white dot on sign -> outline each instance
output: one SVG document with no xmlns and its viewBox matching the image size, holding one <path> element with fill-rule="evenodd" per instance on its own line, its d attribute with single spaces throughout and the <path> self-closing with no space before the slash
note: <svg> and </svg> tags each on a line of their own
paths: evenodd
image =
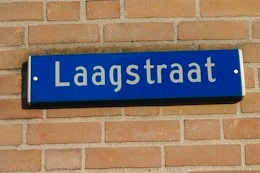
<svg viewBox="0 0 260 173">
<path fill-rule="evenodd" d="M 238 74 L 238 70 L 236 68 L 234 71 L 235 74 Z"/>
<path fill-rule="evenodd" d="M 33 77 L 33 80 L 36 81 L 38 80 L 38 77 L 34 76 L 36 77 Z"/>
</svg>

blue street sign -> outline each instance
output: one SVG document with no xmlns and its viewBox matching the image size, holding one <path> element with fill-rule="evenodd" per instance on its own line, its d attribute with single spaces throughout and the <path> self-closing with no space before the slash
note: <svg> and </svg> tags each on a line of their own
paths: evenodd
<svg viewBox="0 0 260 173">
<path fill-rule="evenodd" d="M 79 102 L 83 102 L 87 103 L 103 101 L 128 101 L 151 100 L 198 99 L 203 99 L 208 98 L 212 99 L 223 98 L 242 98 L 245 94 L 243 63 L 242 54 L 240 50 L 212 50 L 208 51 L 188 51 L 166 52 L 125 53 L 92 54 L 72 55 L 50 55 L 30 56 L 28 63 L 28 104 Z"/>
</svg>

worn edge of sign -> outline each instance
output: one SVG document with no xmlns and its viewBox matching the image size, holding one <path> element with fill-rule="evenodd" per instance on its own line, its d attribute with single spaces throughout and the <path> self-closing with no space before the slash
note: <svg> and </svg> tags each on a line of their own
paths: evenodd
<svg viewBox="0 0 260 173">
<path fill-rule="evenodd" d="M 240 64 L 240 70 L 241 78 L 242 92 L 242 97 L 244 97 L 246 93 L 245 88 L 245 80 L 244 69 L 243 58 L 243 54 L 241 49 L 238 49 Z"/>
<path fill-rule="evenodd" d="M 31 102 L 31 56 L 29 56 L 28 63 L 28 75 L 27 78 L 28 76 L 27 82 L 28 80 L 27 93 L 27 102 L 30 106 Z"/>
</svg>

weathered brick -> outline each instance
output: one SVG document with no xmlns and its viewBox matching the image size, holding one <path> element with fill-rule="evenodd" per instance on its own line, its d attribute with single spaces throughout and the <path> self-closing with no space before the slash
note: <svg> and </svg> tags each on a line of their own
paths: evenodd
<svg viewBox="0 0 260 173">
<path fill-rule="evenodd" d="M 246 95 L 240 103 L 241 103 L 241 111 L 244 113 L 251 113 L 260 112 L 260 93 L 247 93 Z"/>
<path fill-rule="evenodd" d="M 88 1 L 87 4 L 87 18 L 90 19 L 95 19 L 112 18 L 119 18 L 120 16 L 120 5 L 119 1 Z"/>
<path fill-rule="evenodd" d="M 216 139 L 220 139 L 220 127 L 219 120 L 185 120 L 185 139 L 195 140 Z"/>
<path fill-rule="evenodd" d="M 22 64 L 28 61 L 28 57 L 32 54 L 43 54 L 46 52 L 40 49 L 23 49 L 21 50 L 6 50 L 0 51 L 0 69 L 20 69 L 22 68 Z"/>
<path fill-rule="evenodd" d="M 24 44 L 24 28 L 22 27 L 0 27 L 0 46 L 18 46 Z"/>
<path fill-rule="evenodd" d="M 245 84 L 246 88 L 254 88 L 255 86 L 254 71 L 254 69 L 247 67 L 245 69 L 245 73 L 244 71 L 245 75 Z"/>
<path fill-rule="evenodd" d="M 86 151 L 86 168 L 97 168 L 95 169 L 104 168 L 156 168 L 161 166 L 161 153 L 160 148 L 156 147 L 150 147 L 128 148 L 120 148 L 116 147 L 118 148 L 87 148 Z"/>
<path fill-rule="evenodd" d="M 158 106 L 147 106 L 143 107 L 137 106 L 139 107 L 125 107 L 125 115 L 130 116 L 154 116 L 159 115 L 160 111 L 160 107 Z"/>
<path fill-rule="evenodd" d="M 125 13 L 126 17 L 131 18 L 135 18 L 156 17 L 195 17 L 196 13 L 195 1 L 193 0 L 181 0 L 183 1 L 177 0 L 159 0 L 161 1 L 155 0 L 126 0 L 125 3 Z"/>
<path fill-rule="evenodd" d="M 260 69 L 258 69 L 258 76 L 259 86 L 260 84 Z"/>
<path fill-rule="evenodd" d="M 194 146 L 188 145 L 190 146 L 182 146 L 166 147 L 165 151 L 166 153 L 166 166 L 224 166 L 241 165 L 241 149 L 240 145 L 214 145 L 198 146 Z"/>
<path fill-rule="evenodd" d="M 177 43 L 179 44 L 143 44 L 139 46 L 134 44 L 132 45 L 122 46 L 122 52 L 148 52 L 165 51 L 173 51 L 190 50 L 197 50 L 198 48 L 198 46 L 194 45 L 188 45 Z"/>
<path fill-rule="evenodd" d="M 259 173 L 259 171 L 250 171 L 244 170 L 246 171 L 240 170 L 232 170 L 228 171 L 192 171 L 188 173 Z"/>
<path fill-rule="evenodd" d="M 104 41 L 109 42 L 127 42 L 134 41 L 153 41 L 174 40 L 174 32 L 173 23 L 168 23 L 160 22 L 156 23 L 146 22 L 144 23 L 126 23 L 106 24 L 104 27 Z"/>
<path fill-rule="evenodd" d="M 163 111 L 164 115 L 190 115 L 209 114 L 235 114 L 236 112 L 236 104 L 220 104 L 216 105 L 190 105 L 172 106 L 165 106 L 163 107 Z"/>
<path fill-rule="evenodd" d="M 106 125 L 106 141 L 109 142 L 130 142 L 151 141 L 176 141 L 180 139 L 180 126 L 178 121 L 131 121 L 133 122 L 127 121 L 123 121 L 125 122 L 107 122 Z"/>
<path fill-rule="evenodd" d="M 200 50 L 216 50 L 231 49 L 237 49 L 237 46 L 236 45 L 228 44 L 201 44 L 199 47 Z"/>
<path fill-rule="evenodd" d="M 41 2 L 18 2 L 14 3 L 0 3 L 0 21 L 16 21 L 35 20 L 43 20 L 43 3 Z"/>
<path fill-rule="evenodd" d="M 1 173 L 3 170 L 4 172 L 11 171 L 40 171 L 41 169 L 41 151 L 39 150 L 20 150 L 22 151 L 14 150 L 0 150 L 0 169 Z"/>
<path fill-rule="evenodd" d="M 260 36 L 260 21 L 255 21 L 253 24 L 253 36 L 254 38 L 258 38 L 259 40 Z"/>
<path fill-rule="evenodd" d="M 18 124 L 0 124 L 0 145 L 20 145 L 22 142 L 22 125 Z"/>
<path fill-rule="evenodd" d="M 179 44 L 144 44 L 140 45 L 134 44 L 127 45 L 123 44 L 109 45 L 105 45 L 100 47 L 84 46 L 76 46 L 60 47 L 54 46 L 56 47 L 44 48 L 30 49 L 28 50 L 29 52 L 33 51 L 37 51 L 34 53 L 29 53 L 31 54 L 78 54 L 87 53 L 85 54 L 92 53 L 109 53 L 130 52 L 145 52 L 149 51 L 150 52 L 166 51 L 170 51 L 191 50 L 197 50 L 199 46 L 192 44 L 181 44 L 177 43 Z M 9 51 L 8 53 L 7 51 L 4 56 L 8 56 Z M 1 50 L 0 52 L 0 58 L 1 56 Z M 40 52 L 38 53 L 37 53 L 38 50 Z M 1 63 L 0 66 L 1 68 Z"/>
<path fill-rule="evenodd" d="M 63 24 L 59 25 L 47 25 L 29 26 L 29 44 L 44 44 L 65 43 L 75 43 L 94 42 L 98 42 L 100 38 L 99 37 L 99 28 L 97 25 L 93 24 Z"/>
<path fill-rule="evenodd" d="M 5 100 L 0 100 L 0 119 L 20 119 L 37 118 L 42 118 L 42 110 L 32 110 L 34 109 L 28 110 L 23 110 L 22 107 L 21 99 L 3 99 Z"/>
<path fill-rule="evenodd" d="M 163 45 L 159 45 L 153 44 L 155 45 L 143 45 L 139 46 L 133 45 L 124 45 L 101 47 L 71 47 L 59 48 L 55 47 L 47 49 L 40 48 L 28 49 L 1 50 L 0 53 L 0 69 L 20 69 L 22 68 L 22 64 L 25 63 L 30 55 L 54 54 L 72 54 L 93 53 L 105 53 L 118 52 L 149 51 L 163 51 L 184 50 L 194 50 L 198 48 L 194 45 L 171 44 Z"/>
<path fill-rule="evenodd" d="M 80 18 L 80 3 L 78 2 L 50 2 L 48 3 L 47 4 L 47 19 L 51 21 L 62 20 L 79 20 Z"/>
<path fill-rule="evenodd" d="M 95 116 L 116 116 L 121 114 L 121 108 L 72 108 L 70 109 L 51 109 L 47 110 L 47 117 L 83 117 L 88 116 L 86 117 Z"/>
<path fill-rule="evenodd" d="M 246 157 L 246 164 L 249 165 L 259 165 L 260 163 L 260 144 L 248 144 L 250 145 L 246 145 L 245 149 Z"/>
<path fill-rule="evenodd" d="M 235 39 L 236 40 L 243 39 L 247 39 L 248 37 L 248 26 L 246 22 L 242 21 L 197 21 L 193 22 L 181 22 L 178 26 L 178 39 L 181 40 L 231 40 Z"/>
<path fill-rule="evenodd" d="M 30 144 L 57 144 L 78 143 L 97 143 L 101 141 L 101 125 L 98 123 L 41 123 L 39 124 L 29 124 L 27 128 L 27 143 Z"/>
<path fill-rule="evenodd" d="M 21 93 L 21 85 L 22 81 L 21 80 L 21 76 L 17 74 L 18 75 L 0 75 L 0 82 L 1 80 L 0 87 L 0 95 L 17 94 Z"/>
<path fill-rule="evenodd" d="M 206 17 L 216 17 L 235 16 L 247 16 L 245 17 L 252 16 L 259 16 L 260 14 L 259 7 L 260 9 L 260 1 L 258 0 L 200 0 L 200 6 L 201 16 Z"/>
<path fill-rule="evenodd" d="M 234 119 L 224 120 L 224 132 L 225 138 L 230 139 L 254 139 L 260 138 L 260 119 L 259 119 L 253 118 L 255 119 Z"/>
<path fill-rule="evenodd" d="M 243 52 L 243 56 L 244 62 L 255 63 L 260 62 L 260 44 L 250 43 L 246 44 L 239 45 L 239 47 L 242 51 Z"/>
<path fill-rule="evenodd" d="M 81 150 L 79 149 L 63 149 L 55 150 L 51 149 L 53 150 L 46 150 L 46 166 L 47 170 L 79 170 L 81 167 Z"/>
</svg>

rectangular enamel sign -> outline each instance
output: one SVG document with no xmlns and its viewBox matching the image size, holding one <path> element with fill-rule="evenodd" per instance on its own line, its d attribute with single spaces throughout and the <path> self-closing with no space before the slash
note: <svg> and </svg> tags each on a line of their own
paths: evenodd
<svg viewBox="0 0 260 173">
<path fill-rule="evenodd" d="M 92 54 L 70 55 L 52 55 L 30 56 L 28 63 L 28 104 L 41 103 L 51 103 L 80 102 L 89 103 L 103 101 L 124 101 L 153 100 L 196 99 L 203 99 L 207 98 L 211 99 L 222 98 L 239 98 L 245 95 L 243 64 L 242 54 L 240 50 L 212 50 L 208 51 L 187 51 L 165 52 L 125 53 Z"/>
</svg>

